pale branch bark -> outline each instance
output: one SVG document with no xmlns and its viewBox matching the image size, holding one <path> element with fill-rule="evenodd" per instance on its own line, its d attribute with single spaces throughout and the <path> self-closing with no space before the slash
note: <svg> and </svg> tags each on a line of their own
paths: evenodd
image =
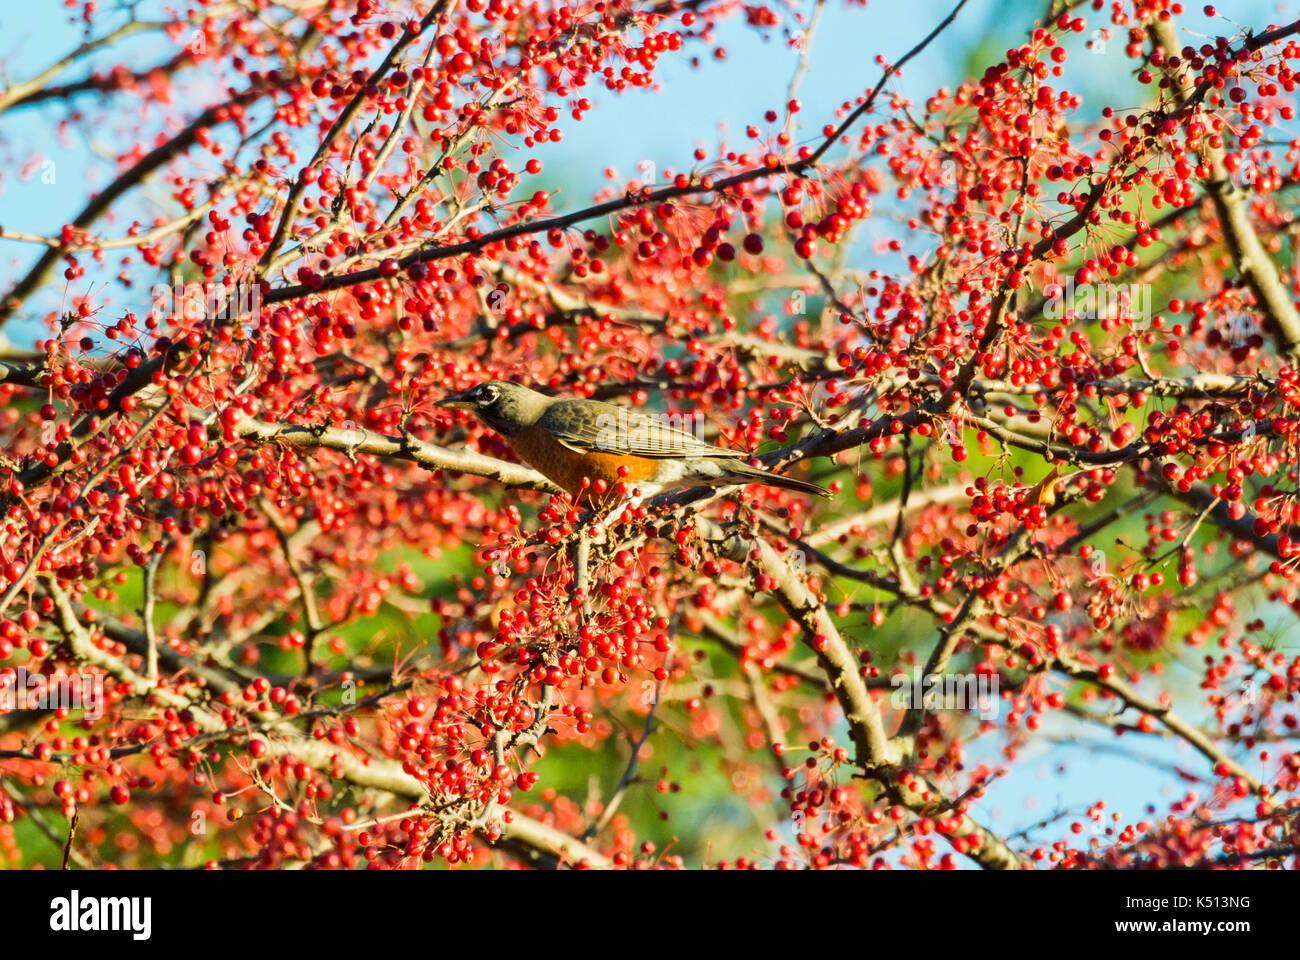
<svg viewBox="0 0 1300 960">
<path fill-rule="evenodd" d="M 266 740 L 269 755 L 286 756 L 305 762 L 328 776 L 337 776 L 359 787 L 378 790 L 420 803 L 429 795 L 420 781 L 404 772 L 397 761 L 367 755 L 364 759 L 345 749 L 306 737 L 285 718 L 272 718 L 271 734 Z M 77 660 L 94 666 L 132 687 L 136 696 L 148 695 L 159 704 L 190 712 L 200 728 L 211 735 L 238 734 L 239 730 L 228 730 L 221 720 L 190 698 L 153 683 L 127 666 L 121 659 L 97 647 L 89 630 L 81 623 L 70 597 L 52 582 L 47 585 L 56 606 L 56 621 Z M 525 845 L 547 856 L 559 856 L 574 864 L 605 869 L 614 864 L 601 853 L 574 837 L 512 810 L 501 821 L 504 839 Z M 239 688 L 228 681 L 219 685 L 235 691 Z M 36 759 L 24 751 L 16 752 L 25 759 Z M 15 752 L 3 751 L 0 758 Z"/>
<path fill-rule="evenodd" d="M 1200 373 L 1182 377 L 1132 378 L 1115 377 L 1092 381 L 1077 382 L 1073 386 L 1095 388 L 1100 394 L 1109 396 L 1128 395 L 1142 390 L 1152 396 L 1181 399 L 1197 399 L 1244 396 L 1253 391 L 1265 393 L 1278 387 L 1275 379 L 1258 375 L 1252 376 L 1209 373 Z M 1041 392 L 1049 395 L 1064 390 L 1067 385 L 1063 384 L 1050 390 L 1035 382 L 1016 384 L 1006 381 L 978 379 L 972 382 L 972 389 L 989 396 L 1000 394 L 1013 395 L 1029 395 Z"/>
<path fill-rule="evenodd" d="M 219 693 L 224 692 L 239 693 L 248 679 L 240 675 L 230 667 L 206 662 L 202 656 L 186 657 L 167 643 L 157 643 L 155 647 L 159 668 L 172 673 L 187 673 L 200 678 L 207 687 Z M 122 645 L 128 652 L 148 662 L 150 639 L 145 631 L 130 626 L 111 614 L 97 610 L 95 614 L 95 624 L 107 638 Z M 88 608 L 74 602 L 72 606 L 74 619 L 82 621 Z"/>
<path fill-rule="evenodd" d="M 143 568 L 143 601 L 141 615 L 146 641 L 146 677 L 151 684 L 158 683 L 158 639 L 156 633 L 154 618 L 157 598 L 157 578 L 158 568 L 163 557 L 163 553 L 154 553 L 145 564 Z"/>
<path fill-rule="evenodd" d="M 295 424 L 274 424 L 247 418 L 236 424 L 235 432 L 249 441 L 263 443 L 274 443 L 297 448 L 326 448 L 349 454 L 366 454 L 410 461 L 430 470 L 469 474 L 495 480 L 507 486 L 558 493 L 559 489 L 534 469 L 461 449 L 452 449 L 406 437 L 394 437 L 359 428 L 311 427 Z"/>
<path fill-rule="evenodd" d="M 1201 151 L 1209 172 L 1203 183 L 1215 206 L 1230 251 L 1237 268 L 1254 294 L 1259 308 L 1269 320 L 1279 352 L 1293 360 L 1300 352 L 1300 318 L 1293 296 L 1279 276 L 1277 267 L 1263 246 L 1251 220 L 1246 198 L 1235 186 L 1225 165 L 1225 149 L 1206 142 Z M 1166 59 L 1164 71 L 1179 105 L 1185 109 L 1194 107 L 1204 92 L 1193 89 L 1186 64 L 1173 65 L 1168 58 L 1181 58 L 1181 47 L 1173 19 L 1156 17 L 1150 25 L 1155 43 L 1162 49 Z M 1283 31 L 1275 31 L 1269 41 L 1279 39 L 1295 29 L 1295 24 Z"/>
<path fill-rule="evenodd" d="M 271 751 L 293 757 L 326 772 L 338 771 L 346 781 L 361 787 L 380 790 L 408 800 L 423 801 L 428 795 L 423 785 L 413 777 L 403 771 L 399 763 L 384 758 L 368 757 L 364 760 L 347 751 L 323 742 L 299 737 L 269 744 Z M 609 859 L 577 838 L 514 811 L 508 811 L 509 817 L 501 820 L 504 838 L 520 842 L 547 855 L 559 854 L 572 863 L 606 870 L 614 865 Z"/>
<path fill-rule="evenodd" d="M 814 651 L 845 716 L 856 753 L 855 762 L 868 778 L 878 781 L 893 800 L 924 816 L 944 804 L 942 792 L 924 778 L 903 770 L 904 744 L 887 736 L 881 715 L 859 671 L 859 665 L 821 601 L 780 555 L 764 539 L 750 539 L 703 518 L 696 519 L 700 534 L 720 555 L 740 564 L 752 563 L 774 581 L 775 597 L 786 613 L 800 625 L 804 643 Z M 954 812 L 946 834 L 955 847 L 987 869 L 1017 869 L 1023 866 L 1021 859 L 1001 839 L 964 813 Z"/>
<path fill-rule="evenodd" d="M 846 716 L 861 766 L 868 771 L 897 764 L 904 756 L 898 744 L 892 743 L 885 729 L 879 710 L 871 699 L 854 657 L 822 603 L 784 559 L 764 539 L 750 539 L 703 518 L 697 518 L 696 523 L 704 539 L 712 544 L 718 555 L 743 565 L 753 562 L 757 568 L 777 581 L 774 590 L 777 601 L 790 617 L 799 623 L 805 644 L 812 650 Z"/>
<path fill-rule="evenodd" d="M 81 622 L 71 598 L 57 583 L 50 579 L 44 585 L 55 604 L 55 622 L 74 656 L 79 662 L 92 665 L 125 684 L 129 684 L 134 695 L 139 697 L 150 696 L 159 704 L 178 709 L 192 709 L 196 722 L 200 728 L 210 733 L 222 731 L 226 728 L 219 718 L 200 705 L 192 703 L 190 699 L 160 685 L 156 681 L 139 674 L 120 659 L 97 645 L 90 630 Z"/>
<path fill-rule="evenodd" d="M 512 812 L 512 820 L 502 823 L 503 833 L 501 843 L 507 846 L 526 862 L 543 864 L 553 868 L 566 863 L 594 869 L 611 869 L 614 865 L 613 861 L 590 846 L 567 833 L 550 826 L 539 820 Z"/>
<path fill-rule="evenodd" d="M 1132 464 L 1147 458 L 1159 459 L 1163 444 L 1139 439 L 1125 446 L 1095 452 L 1079 447 L 1051 442 L 1040 437 L 1026 435 L 1021 429 L 1013 429 L 995 419 L 971 416 L 969 422 L 1005 444 L 1039 454 L 1049 463 L 1064 462 L 1088 468 Z M 1202 445 L 1214 442 L 1233 443 L 1241 441 L 1247 432 L 1244 428 L 1193 438 L 1194 443 Z M 1272 422 L 1265 421 L 1255 427 L 1255 436 L 1274 434 Z"/>
</svg>

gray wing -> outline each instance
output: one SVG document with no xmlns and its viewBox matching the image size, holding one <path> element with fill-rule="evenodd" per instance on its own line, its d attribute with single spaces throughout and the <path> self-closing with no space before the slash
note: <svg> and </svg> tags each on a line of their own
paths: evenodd
<svg viewBox="0 0 1300 960">
<path fill-rule="evenodd" d="M 681 458 L 714 458 L 741 459 L 747 456 L 745 452 L 717 447 L 699 440 L 689 430 L 697 421 L 690 418 L 644 413 L 612 404 L 587 401 L 563 400 L 550 405 L 537 424 L 546 429 L 563 445 L 576 450 L 627 454 L 656 459 Z"/>
</svg>

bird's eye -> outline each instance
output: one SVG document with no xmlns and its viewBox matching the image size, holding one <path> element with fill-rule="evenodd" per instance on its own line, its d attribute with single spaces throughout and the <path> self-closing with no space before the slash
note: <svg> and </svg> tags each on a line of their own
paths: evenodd
<svg viewBox="0 0 1300 960">
<path fill-rule="evenodd" d="M 481 403 L 488 404 L 494 403 L 498 397 L 498 391 L 496 387 L 488 385 L 480 389 L 478 398 Z"/>
</svg>

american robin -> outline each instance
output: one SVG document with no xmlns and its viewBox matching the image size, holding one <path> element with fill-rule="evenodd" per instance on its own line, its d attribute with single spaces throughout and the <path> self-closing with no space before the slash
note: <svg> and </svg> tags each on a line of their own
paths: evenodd
<svg viewBox="0 0 1300 960">
<path fill-rule="evenodd" d="M 709 445 L 666 419 L 589 399 L 549 397 L 516 383 L 491 380 L 437 402 L 438 407 L 472 410 L 481 421 L 504 437 L 520 457 L 560 487 L 577 497 L 583 490 L 584 477 L 593 485 L 602 480 L 610 491 L 621 481 L 647 498 L 672 489 L 757 483 L 829 497 L 831 493 L 819 485 L 770 472 L 748 464 L 746 452 Z"/>
</svg>

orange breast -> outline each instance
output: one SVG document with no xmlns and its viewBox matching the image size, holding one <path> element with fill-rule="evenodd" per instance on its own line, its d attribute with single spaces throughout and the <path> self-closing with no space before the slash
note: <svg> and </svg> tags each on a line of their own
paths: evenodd
<svg viewBox="0 0 1300 960">
<path fill-rule="evenodd" d="M 582 489 L 581 481 L 585 476 L 593 483 L 601 478 L 611 487 L 623 480 L 632 483 L 642 482 L 653 476 L 659 465 L 657 459 L 603 452 L 577 452 L 559 443 L 544 429 L 533 427 L 507 439 L 519 456 L 557 485 L 576 496 Z M 619 467 L 627 467 L 627 476 L 620 476 Z"/>
</svg>

